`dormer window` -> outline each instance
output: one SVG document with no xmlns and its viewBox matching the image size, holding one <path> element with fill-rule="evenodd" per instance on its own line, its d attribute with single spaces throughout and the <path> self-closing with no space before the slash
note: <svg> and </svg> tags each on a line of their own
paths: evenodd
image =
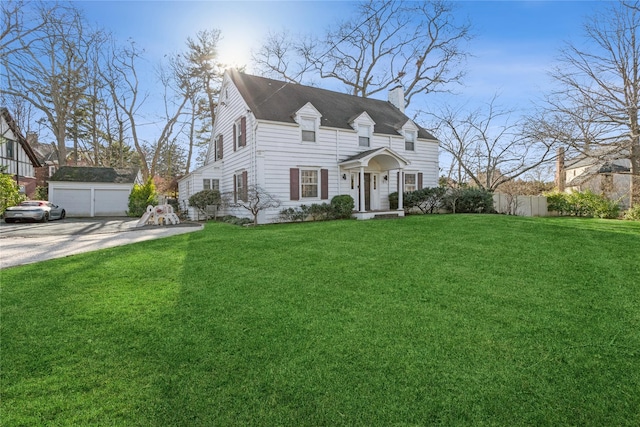
<svg viewBox="0 0 640 427">
<path fill-rule="evenodd" d="M 405 150 L 410 151 L 415 151 L 415 147 L 416 133 L 415 131 L 406 131 L 405 134 Z"/>
<path fill-rule="evenodd" d="M 359 146 L 362 147 L 369 147 L 370 145 L 371 126 L 361 125 L 359 126 L 358 127 L 358 134 Z"/>
<path fill-rule="evenodd" d="M 302 132 L 302 142 L 316 142 L 316 130 L 315 126 L 316 122 L 313 118 L 300 118 L 300 124 Z"/>
</svg>

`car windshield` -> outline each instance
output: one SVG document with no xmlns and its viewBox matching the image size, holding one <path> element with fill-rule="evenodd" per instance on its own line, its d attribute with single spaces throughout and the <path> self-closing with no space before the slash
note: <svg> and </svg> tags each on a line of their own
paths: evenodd
<svg viewBox="0 0 640 427">
<path fill-rule="evenodd" d="M 27 202 L 23 202 L 19 205 L 24 206 L 44 206 L 45 204 L 44 202 L 30 201 L 25 201 Z"/>
</svg>

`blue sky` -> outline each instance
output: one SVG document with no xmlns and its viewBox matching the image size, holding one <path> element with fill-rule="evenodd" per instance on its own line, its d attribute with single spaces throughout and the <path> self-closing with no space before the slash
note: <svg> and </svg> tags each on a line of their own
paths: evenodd
<svg viewBox="0 0 640 427">
<path fill-rule="evenodd" d="M 456 1 L 457 13 L 471 22 L 475 37 L 468 47 L 473 56 L 469 61 L 466 86 L 457 90 L 461 94 L 452 100 L 448 98 L 430 99 L 435 103 L 442 101 L 460 104 L 488 102 L 495 93 L 500 93 L 499 103 L 509 107 L 526 109 L 530 102 L 548 88 L 547 72 L 563 43 L 568 40 L 580 41 L 584 18 L 607 6 L 605 2 L 585 1 Z M 147 52 L 147 59 L 152 62 L 160 61 L 165 54 L 182 50 L 187 37 L 205 28 L 220 28 L 223 38 L 220 48 L 221 59 L 224 63 L 247 65 L 247 71 L 251 73 L 250 52 L 260 46 L 261 39 L 269 30 L 278 31 L 285 29 L 294 34 L 312 32 L 319 33 L 347 15 L 355 3 L 335 1 L 198 1 L 82 1 L 75 4 L 85 11 L 90 21 L 110 30 L 122 41 L 130 37 Z"/>
</svg>

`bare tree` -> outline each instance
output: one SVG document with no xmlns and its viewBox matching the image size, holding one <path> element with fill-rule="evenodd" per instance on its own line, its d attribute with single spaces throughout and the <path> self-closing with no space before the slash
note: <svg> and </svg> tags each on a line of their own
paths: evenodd
<svg viewBox="0 0 640 427">
<path fill-rule="evenodd" d="M 329 29 L 322 40 L 305 37 L 293 41 L 287 33 L 271 34 L 252 59 L 264 73 L 281 77 L 288 81 L 301 82 L 311 74 L 341 82 L 349 93 L 357 96 L 368 97 L 401 84 L 405 90 L 405 103 L 407 107 L 416 95 L 450 90 L 450 84 L 459 82 L 463 76 L 462 66 L 467 55 L 462 46 L 470 37 L 468 24 L 459 25 L 455 21 L 452 4 L 444 1 L 405 2 L 393 0 L 371 0 L 358 4 L 354 18 L 341 23 L 337 28 Z"/>
<path fill-rule="evenodd" d="M 247 187 L 246 192 L 242 197 L 244 200 L 238 199 L 228 204 L 232 207 L 239 207 L 248 210 L 253 215 L 254 225 L 258 225 L 258 216 L 261 211 L 272 208 L 278 208 L 281 203 L 279 200 L 258 185 L 252 185 Z"/>
<path fill-rule="evenodd" d="M 32 14 L 40 18 L 12 25 L 20 31 L 16 36 L 12 31 L 9 36 L 3 36 L 3 47 L 1 76 L 3 83 L 0 87 L 1 94 L 24 99 L 43 114 L 47 126 L 55 137 L 60 165 L 66 164 L 66 132 L 76 105 L 87 87 L 87 66 L 88 54 L 94 46 L 98 32 L 89 29 L 79 11 L 71 5 L 61 6 L 57 4 L 35 3 L 27 6 L 33 7 Z M 22 8 L 20 13 L 11 15 L 18 21 L 22 15 Z M 25 28 L 25 24 L 32 24 L 32 28 Z"/>
<path fill-rule="evenodd" d="M 597 158 L 629 158 L 631 165 L 631 205 L 640 204 L 640 124 L 638 118 L 640 103 L 640 4 L 634 1 L 611 4 L 607 12 L 593 16 L 584 26 L 585 45 L 569 44 L 561 51 L 558 64 L 550 73 L 560 87 L 548 97 L 548 103 L 545 108 L 549 126 L 549 134 L 557 138 L 562 137 L 571 149 L 586 156 Z"/>
<path fill-rule="evenodd" d="M 505 183 L 522 176 L 546 163 L 555 159 L 554 144 L 547 141 L 539 141 L 523 124 L 512 119 L 512 111 L 502 109 L 496 105 L 497 98 L 495 96 L 486 106 L 469 113 L 459 109 L 445 108 L 439 113 L 430 113 L 436 123 L 434 131 L 439 137 L 441 149 L 450 155 L 453 160 L 451 171 L 458 172 L 451 177 L 459 183 L 470 182 L 479 187 L 492 191 Z"/>
</svg>

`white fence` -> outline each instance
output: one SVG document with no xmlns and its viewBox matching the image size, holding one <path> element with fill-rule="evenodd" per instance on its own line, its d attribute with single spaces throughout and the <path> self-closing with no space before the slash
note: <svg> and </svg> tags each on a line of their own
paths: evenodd
<svg viewBox="0 0 640 427">
<path fill-rule="evenodd" d="M 547 207 L 547 200 L 545 196 L 519 196 L 500 193 L 494 193 L 493 197 L 495 210 L 499 213 L 512 215 L 525 216 L 550 216 Z"/>
</svg>

